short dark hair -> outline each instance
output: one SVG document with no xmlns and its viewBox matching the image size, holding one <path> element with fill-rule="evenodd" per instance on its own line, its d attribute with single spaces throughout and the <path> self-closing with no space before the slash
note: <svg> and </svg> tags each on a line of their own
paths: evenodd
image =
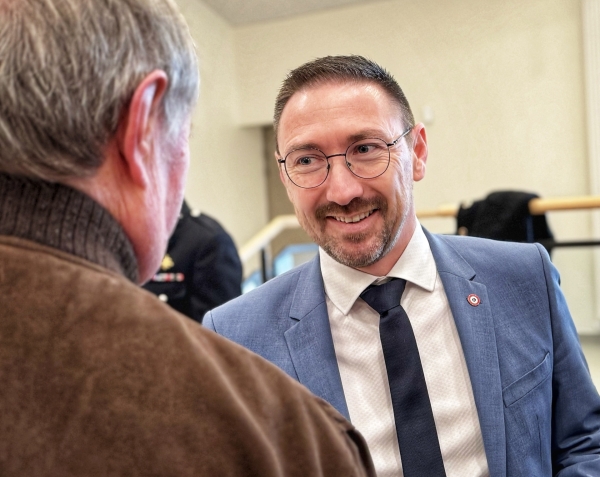
<svg viewBox="0 0 600 477">
<path fill-rule="evenodd" d="M 304 64 L 290 72 L 285 79 L 280 89 L 275 102 L 274 118 L 275 140 L 277 146 L 277 135 L 281 116 L 284 108 L 289 100 L 296 92 L 314 85 L 337 81 L 346 82 L 372 82 L 381 86 L 399 106 L 406 127 L 414 127 L 414 117 L 409 104 L 402 90 L 395 79 L 390 73 L 373 61 L 358 55 L 350 56 L 326 56 Z"/>
</svg>

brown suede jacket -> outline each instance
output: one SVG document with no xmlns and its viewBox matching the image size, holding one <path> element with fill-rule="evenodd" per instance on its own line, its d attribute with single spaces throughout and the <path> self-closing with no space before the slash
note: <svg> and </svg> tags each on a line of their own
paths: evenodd
<svg viewBox="0 0 600 477">
<path fill-rule="evenodd" d="M 0 174 L 0 476 L 296 476 L 375 476 L 364 440 L 335 410 L 263 359 L 207 330 L 179 314 L 130 281 L 135 278 L 135 256 L 121 228 L 104 209 L 84 195 L 63 186 L 27 180 Z"/>
</svg>

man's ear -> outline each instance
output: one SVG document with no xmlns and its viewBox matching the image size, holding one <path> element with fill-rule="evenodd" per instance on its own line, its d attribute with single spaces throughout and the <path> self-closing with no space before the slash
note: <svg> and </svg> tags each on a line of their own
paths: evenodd
<svg viewBox="0 0 600 477">
<path fill-rule="evenodd" d="M 426 165 L 428 154 L 428 150 L 426 132 L 423 123 L 419 123 L 414 127 L 413 146 L 413 179 L 415 182 L 423 179 L 426 171 Z"/>
<path fill-rule="evenodd" d="M 138 86 L 135 91 L 129 106 L 125 109 L 118 127 L 117 135 L 118 145 L 125 169 L 134 183 L 143 188 L 147 187 L 149 180 L 148 164 L 145 159 L 152 150 L 154 137 L 161 126 L 161 102 L 168 85 L 168 78 L 165 72 L 161 70 L 155 70 L 146 76 Z"/>
</svg>

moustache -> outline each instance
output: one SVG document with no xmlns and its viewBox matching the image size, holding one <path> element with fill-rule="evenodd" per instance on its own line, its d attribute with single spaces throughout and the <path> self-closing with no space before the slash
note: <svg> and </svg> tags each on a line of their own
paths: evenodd
<svg viewBox="0 0 600 477">
<path fill-rule="evenodd" d="M 319 220 L 324 220 L 327 216 L 336 215 L 349 215 L 361 211 L 379 209 L 384 213 L 387 209 L 387 203 L 383 197 L 376 197 L 367 199 L 356 197 L 347 204 L 343 206 L 332 202 L 319 206 L 315 211 L 315 217 Z"/>
</svg>

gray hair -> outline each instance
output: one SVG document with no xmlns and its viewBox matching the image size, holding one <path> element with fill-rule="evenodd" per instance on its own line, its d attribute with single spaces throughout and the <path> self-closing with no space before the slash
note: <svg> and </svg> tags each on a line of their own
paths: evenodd
<svg viewBox="0 0 600 477">
<path fill-rule="evenodd" d="M 168 132 L 174 132 L 191 112 L 198 93 L 198 67 L 194 46 L 185 21 L 172 0 L 0 0 L 0 171 L 54 180 L 69 177 L 84 177 L 92 175 L 103 162 L 105 146 L 116 131 L 124 107 L 128 105 L 136 88 L 146 75 L 157 69 L 165 71 L 170 81 L 161 105 L 161 113 Z"/>
<path fill-rule="evenodd" d="M 297 91 L 328 82 L 372 82 L 382 87 L 399 106 L 405 123 L 405 127 L 413 127 L 415 123 L 413 114 L 407 99 L 399 85 L 390 73 L 373 61 L 357 55 L 349 56 L 330 56 L 319 58 L 304 64 L 290 72 L 283 82 L 276 99 L 274 114 L 275 141 L 277 145 L 277 135 L 280 119 L 286 104 Z"/>
</svg>

